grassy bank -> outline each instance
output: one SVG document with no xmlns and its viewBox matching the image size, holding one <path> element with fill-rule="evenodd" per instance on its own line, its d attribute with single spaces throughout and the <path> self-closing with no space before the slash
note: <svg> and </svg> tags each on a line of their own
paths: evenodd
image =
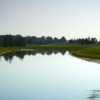
<svg viewBox="0 0 100 100">
<path fill-rule="evenodd" d="M 0 54 L 4 54 L 3 53 L 15 51 L 20 49 L 22 48 L 16 47 L 0 47 Z"/>
<path fill-rule="evenodd" d="M 55 44 L 41 45 L 34 45 L 28 44 L 24 47 L 0 47 L 0 55 L 2 53 L 14 51 L 24 49 L 33 49 L 46 50 L 52 50 L 50 49 L 54 50 L 56 49 L 57 50 L 67 50 L 71 51 L 75 50 L 79 50 L 87 47 L 88 46 L 84 46 L 77 44 L 73 44 L 67 43 L 65 44 Z"/>
<path fill-rule="evenodd" d="M 75 56 L 82 57 L 91 58 L 100 59 L 100 46 L 91 46 L 93 47 L 85 48 L 85 49 L 72 52 L 73 55 Z"/>
<path fill-rule="evenodd" d="M 48 49 L 46 50 L 51 49 L 59 49 L 72 50 L 79 50 L 83 48 L 86 48 L 86 46 L 84 46 L 77 44 L 73 44 L 67 43 L 65 44 L 55 44 L 41 45 L 28 45 L 25 47 L 23 48 L 30 49 Z"/>
<path fill-rule="evenodd" d="M 30 49 L 45 50 L 67 50 L 71 52 L 74 56 L 82 57 L 95 58 L 100 59 L 100 46 L 90 45 L 85 45 L 73 44 L 67 43 L 65 44 L 55 44 L 41 45 L 34 45 L 28 44 L 24 47 L 0 47 L 0 54 L 7 52 L 10 52 L 23 49 Z"/>
</svg>

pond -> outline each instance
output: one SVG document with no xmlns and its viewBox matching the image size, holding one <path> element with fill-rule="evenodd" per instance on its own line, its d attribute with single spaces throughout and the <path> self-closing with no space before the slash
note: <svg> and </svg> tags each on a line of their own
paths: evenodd
<svg viewBox="0 0 100 100">
<path fill-rule="evenodd" d="M 96 60 L 79 58 L 73 56 L 68 53 L 68 51 L 59 52 L 57 51 L 16 51 L 18 52 L 7 53 L 0 56 L 0 100 L 90 100 L 88 99 L 94 100 L 98 100 L 99 96 L 100 88 L 100 60 Z"/>
</svg>

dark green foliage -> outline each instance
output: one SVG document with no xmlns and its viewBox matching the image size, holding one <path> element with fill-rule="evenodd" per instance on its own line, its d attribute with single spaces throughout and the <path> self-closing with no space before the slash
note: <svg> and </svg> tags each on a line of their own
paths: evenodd
<svg viewBox="0 0 100 100">
<path fill-rule="evenodd" d="M 46 36 L 39 37 L 33 36 L 29 36 L 23 37 L 20 35 L 12 36 L 14 35 L 0 35 L 0 47 L 2 43 L 2 46 L 6 47 L 19 46 L 19 47 L 24 46 L 25 46 L 27 42 L 27 44 L 40 45 L 51 44 L 56 43 L 57 44 L 62 43 L 60 44 L 64 43 L 62 44 L 69 43 L 77 43 L 82 45 L 93 44 L 99 43 L 96 38 L 89 38 L 91 37 L 85 38 L 74 39 L 66 40 L 66 38 L 64 36 L 59 39 L 60 38 L 55 37 L 53 38 L 49 36 L 45 37 Z"/>
<path fill-rule="evenodd" d="M 47 39 L 46 43 L 48 44 L 53 43 L 54 43 L 53 38 L 48 36 Z"/>
<path fill-rule="evenodd" d="M 40 39 L 41 44 L 46 44 L 46 37 L 42 36 Z"/>
<path fill-rule="evenodd" d="M 66 42 L 66 38 L 64 37 L 62 37 L 59 42 L 64 43 Z"/>
<path fill-rule="evenodd" d="M 82 39 L 80 38 L 75 40 L 74 38 L 74 40 L 72 39 L 69 40 L 69 43 L 76 43 L 84 45 L 87 44 L 94 44 L 98 42 L 96 38 L 91 38 L 89 37 L 84 39 L 83 37 Z"/>
<path fill-rule="evenodd" d="M 24 37 L 23 37 L 19 35 L 15 36 L 9 35 L 5 35 L 3 41 L 2 46 L 7 47 L 19 46 L 22 47 L 20 46 L 25 46 L 26 44 Z"/>
<path fill-rule="evenodd" d="M 59 41 L 59 39 L 55 37 L 54 39 L 54 43 L 58 43 Z"/>
<path fill-rule="evenodd" d="M 74 39 L 70 39 L 69 42 L 70 43 L 76 43 Z"/>
<path fill-rule="evenodd" d="M 25 39 L 22 37 L 19 38 L 15 40 L 15 45 L 17 46 L 21 46 L 19 47 L 24 46 L 26 45 Z"/>
<path fill-rule="evenodd" d="M 97 39 L 95 38 L 91 38 L 91 44 L 93 44 L 97 43 Z"/>
<path fill-rule="evenodd" d="M 2 42 L 0 40 L 0 48 L 2 46 Z"/>
<path fill-rule="evenodd" d="M 11 35 L 6 35 L 5 37 L 2 45 L 5 47 L 10 47 L 14 46 L 14 41 Z"/>
<path fill-rule="evenodd" d="M 26 38 L 25 36 L 25 41 L 30 44 L 41 45 L 47 44 L 58 43 L 66 43 L 67 42 L 65 37 L 62 37 L 61 39 L 55 38 L 57 37 L 53 38 L 49 36 L 47 37 L 43 36 L 39 38 L 34 36 L 30 37 L 31 36 L 27 36 Z"/>
</svg>

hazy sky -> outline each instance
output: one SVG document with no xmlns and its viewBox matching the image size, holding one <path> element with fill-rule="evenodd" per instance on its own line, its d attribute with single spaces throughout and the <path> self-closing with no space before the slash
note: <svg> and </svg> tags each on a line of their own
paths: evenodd
<svg viewBox="0 0 100 100">
<path fill-rule="evenodd" d="M 91 37 L 95 37 L 100 38 L 100 0 L 0 0 L 0 35 L 5 34 L 12 34 L 17 35 L 15 34 L 20 34 L 24 36 L 30 35 L 31 36 L 35 35 L 35 36 L 39 37 L 41 36 L 45 36 L 60 37 L 64 36 L 69 39 L 72 38 L 86 37 L 90 36 Z"/>
</svg>

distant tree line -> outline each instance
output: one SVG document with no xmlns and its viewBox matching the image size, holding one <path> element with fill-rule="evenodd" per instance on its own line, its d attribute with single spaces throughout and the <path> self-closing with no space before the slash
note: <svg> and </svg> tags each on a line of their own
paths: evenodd
<svg viewBox="0 0 100 100">
<path fill-rule="evenodd" d="M 71 39 L 70 38 L 69 43 L 76 43 L 84 45 L 90 44 L 94 44 L 98 43 L 97 39 L 96 38 L 92 38 L 88 37 L 89 38 L 83 38 L 75 39 Z"/>
<path fill-rule="evenodd" d="M 51 36 L 46 37 L 42 36 L 43 37 L 29 36 L 24 37 L 20 35 L 0 35 L 0 46 L 8 47 L 17 46 L 25 46 L 27 44 L 42 45 L 53 43 L 66 43 L 67 41 L 65 37 L 63 37 L 59 39 L 55 37 L 56 38 L 49 37 Z"/>
<path fill-rule="evenodd" d="M 25 46 L 26 44 L 24 37 L 23 37 L 19 35 L 15 36 L 9 35 L 0 35 L 0 42 L 1 46 L 7 47 L 20 46 Z"/>
<path fill-rule="evenodd" d="M 95 38 L 89 38 L 91 37 L 85 38 L 73 39 L 67 40 L 64 36 L 59 39 L 60 38 L 55 37 L 53 38 L 49 36 L 45 37 L 45 36 L 40 37 L 32 36 L 28 36 L 24 37 L 20 35 L 12 35 L 8 34 L 10 35 L 0 35 L 0 46 L 7 47 L 20 46 L 18 47 L 22 46 L 26 46 L 26 44 L 27 44 L 42 45 L 54 43 L 76 43 L 84 45 L 87 44 L 93 44 L 98 43 L 97 39 Z"/>
<path fill-rule="evenodd" d="M 55 37 L 56 38 L 49 37 L 51 36 L 46 37 L 44 36 L 40 37 L 32 36 L 33 37 L 28 36 L 26 37 L 25 38 L 26 43 L 38 45 L 41 45 L 55 43 L 66 43 L 67 41 L 65 37 L 63 37 L 59 39 Z"/>
</svg>

